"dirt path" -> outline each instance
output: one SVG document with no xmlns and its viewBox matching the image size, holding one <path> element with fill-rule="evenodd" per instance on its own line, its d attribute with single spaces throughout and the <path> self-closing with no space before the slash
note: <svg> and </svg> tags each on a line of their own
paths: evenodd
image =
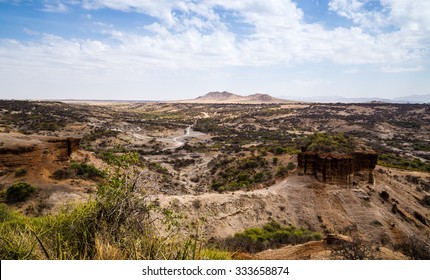
<svg viewBox="0 0 430 280">
<path fill-rule="evenodd" d="M 173 138 L 173 142 L 175 143 L 175 148 L 177 148 L 182 146 L 186 143 L 185 142 L 184 140 L 188 137 L 190 137 L 191 127 L 192 126 L 188 126 L 185 130 L 185 134 L 181 136 L 178 136 Z"/>
<path fill-rule="evenodd" d="M 173 138 L 160 138 L 156 139 L 165 143 L 167 143 L 171 145 L 167 147 L 163 150 L 165 150 L 175 149 L 185 145 L 186 141 L 184 141 L 188 138 L 199 137 L 206 135 L 203 133 L 192 130 L 192 126 L 188 126 L 184 131 L 184 135 L 177 136 Z"/>
</svg>

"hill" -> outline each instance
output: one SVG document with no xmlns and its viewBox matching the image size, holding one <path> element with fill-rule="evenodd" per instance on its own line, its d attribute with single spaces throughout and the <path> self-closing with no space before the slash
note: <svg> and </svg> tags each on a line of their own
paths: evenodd
<svg viewBox="0 0 430 280">
<path fill-rule="evenodd" d="M 291 101 L 286 100 L 273 97 L 267 94 L 257 93 L 245 96 L 239 95 L 225 91 L 220 92 L 216 91 L 214 92 L 210 92 L 202 96 L 200 96 L 194 99 L 181 101 L 181 103 L 201 103 L 206 104 L 215 103 L 232 104 L 236 103 L 241 104 L 249 104 L 272 103 L 291 103 Z"/>
</svg>

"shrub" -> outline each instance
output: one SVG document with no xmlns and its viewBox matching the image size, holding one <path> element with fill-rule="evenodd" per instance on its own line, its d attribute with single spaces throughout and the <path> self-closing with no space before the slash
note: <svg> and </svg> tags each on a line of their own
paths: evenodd
<svg viewBox="0 0 430 280">
<path fill-rule="evenodd" d="M 378 157 L 378 165 L 403 169 L 410 170 L 425 172 L 430 172 L 430 165 L 429 163 L 416 158 L 411 158 L 405 157 L 391 153 L 387 153 L 389 154 L 380 154 Z"/>
<path fill-rule="evenodd" d="M 387 191 L 383 191 L 380 193 L 380 197 L 384 200 L 387 201 L 389 198 L 389 193 Z"/>
<path fill-rule="evenodd" d="M 250 190 L 258 184 L 269 181 L 272 177 L 271 166 L 265 158 L 258 156 L 248 156 L 250 157 L 238 158 L 217 158 L 211 162 L 212 167 L 210 172 L 214 175 L 211 188 L 216 191 L 233 191 L 241 189 Z"/>
<path fill-rule="evenodd" d="M 0 222 L 3 223 L 7 221 L 11 220 L 15 218 L 15 215 L 9 208 L 6 204 L 0 203 Z"/>
<path fill-rule="evenodd" d="M 52 174 L 51 178 L 55 179 L 56 180 L 62 180 L 72 178 L 74 177 L 74 172 L 69 168 L 64 168 L 66 169 L 61 169 L 57 170 Z"/>
<path fill-rule="evenodd" d="M 287 166 L 279 166 L 278 168 L 275 176 L 278 177 L 283 177 L 287 175 L 288 175 L 288 170 L 289 170 Z"/>
<path fill-rule="evenodd" d="M 423 205 L 429 207 L 430 207 L 430 195 L 425 195 L 421 202 L 422 202 Z"/>
<path fill-rule="evenodd" d="M 261 172 L 257 172 L 254 177 L 254 181 L 258 183 L 259 182 L 263 181 L 265 177 L 265 174 Z"/>
<path fill-rule="evenodd" d="M 230 260 L 232 259 L 232 255 L 230 252 L 218 250 L 216 249 L 203 249 L 201 253 L 201 255 L 200 259 L 205 260 Z"/>
<path fill-rule="evenodd" d="M 92 179 L 103 178 L 104 176 L 103 172 L 98 169 L 92 165 L 90 164 L 82 163 L 72 162 L 70 166 L 72 170 L 74 170 L 75 171 L 77 176 L 87 179 Z"/>
<path fill-rule="evenodd" d="M 407 239 L 400 245 L 398 247 L 404 254 L 415 260 L 430 260 L 430 244 L 414 236 L 410 236 L 412 237 L 405 238 Z"/>
<path fill-rule="evenodd" d="M 372 249 L 371 244 L 358 239 L 355 239 L 351 242 L 342 242 L 338 245 L 337 246 L 334 251 L 334 254 L 339 257 L 346 260 L 370 260 L 375 259 Z"/>
<path fill-rule="evenodd" d="M 303 228 L 297 228 L 293 226 L 285 227 L 274 221 L 273 221 L 260 228 L 254 228 L 246 229 L 244 232 L 235 234 L 233 237 L 228 238 L 223 241 L 224 245 L 228 250 L 233 251 L 239 250 L 253 253 L 265 250 L 271 248 L 276 248 L 288 244 L 304 243 L 313 240 L 320 240 L 324 237 L 321 233 L 309 231 Z"/>
<path fill-rule="evenodd" d="M 21 177 L 26 175 L 27 174 L 27 170 L 26 170 L 22 168 L 19 168 L 15 170 L 15 177 Z"/>
<path fill-rule="evenodd" d="M 287 166 L 287 169 L 290 170 L 290 171 L 295 169 L 296 167 L 296 166 L 293 162 L 289 162 Z"/>
<path fill-rule="evenodd" d="M 7 202 L 11 203 L 23 201 L 27 199 L 32 194 L 36 191 L 36 188 L 29 184 L 24 182 L 20 182 L 14 184 L 8 188 L 6 190 L 5 194 Z"/>
<path fill-rule="evenodd" d="M 360 146 L 357 139 L 352 138 L 341 133 L 321 133 L 317 132 L 312 135 L 309 135 L 303 139 L 299 140 L 301 141 L 306 151 L 323 152 L 329 152 L 348 153 L 352 151 Z"/>
</svg>

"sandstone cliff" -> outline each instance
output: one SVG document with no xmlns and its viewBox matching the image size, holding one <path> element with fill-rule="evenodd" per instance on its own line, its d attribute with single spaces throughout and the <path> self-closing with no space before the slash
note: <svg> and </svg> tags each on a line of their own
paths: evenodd
<svg viewBox="0 0 430 280">
<path fill-rule="evenodd" d="M 312 175 L 320 181 L 324 183 L 346 185 L 354 184 L 358 181 L 365 181 L 372 184 L 374 183 L 374 169 L 377 163 L 378 155 L 373 151 L 364 151 L 362 152 L 355 152 L 344 154 L 309 152 L 303 152 L 298 155 L 298 170 L 300 175 Z"/>
<path fill-rule="evenodd" d="M 11 133 L 0 133 L 0 168 L 16 167 L 23 166 L 28 166 L 51 162 L 68 160 L 71 154 L 79 149 L 80 139 L 69 137 L 50 137 L 42 136 L 26 135 Z"/>
</svg>

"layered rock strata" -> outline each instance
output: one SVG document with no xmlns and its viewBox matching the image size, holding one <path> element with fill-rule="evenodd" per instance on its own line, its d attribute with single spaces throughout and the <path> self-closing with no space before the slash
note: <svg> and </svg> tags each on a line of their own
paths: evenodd
<svg viewBox="0 0 430 280">
<path fill-rule="evenodd" d="M 71 154 L 79 149 L 80 139 L 71 137 L 55 137 L 39 136 L 8 133 L 1 134 L 0 132 L 0 167 L 13 167 L 24 166 L 43 163 L 45 162 L 62 161 L 68 160 Z"/>
<path fill-rule="evenodd" d="M 362 152 L 354 152 L 347 154 L 326 153 L 310 152 L 303 152 L 298 155 L 298 170 L 300 175 L 313 175 L 319 181 L 324 183 L 344 185 L 351 185 L 356 183 L 359 181 L 365 181 L 371 184 L 374 184 L 374 170 L 377 163 L 378 156 L 376 152 L 372 151 L 366 151 Z"/>
</svg>

